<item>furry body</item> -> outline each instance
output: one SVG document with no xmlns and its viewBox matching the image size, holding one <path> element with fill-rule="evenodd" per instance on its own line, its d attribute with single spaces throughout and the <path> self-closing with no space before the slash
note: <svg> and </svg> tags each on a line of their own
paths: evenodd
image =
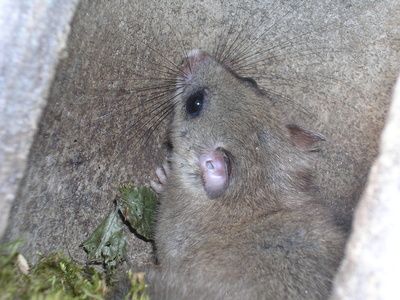
<svg viewBox="0 0 400 300">
<path fill-rule="evenodd" d="M 285 124 L 272 100 L 251 80 L 244 79 L 206 53 L 194 50 L 184 59 L 181 76 L 178 80 L 174 115 L 170 132 L 170 139 L 173 147 L 169 167 L 163 172 L 158 171 L 160 182 L 152 185 L 160 194 L 160 203 L 155 234 L 155 240 L 160 267 L 149 272 L 150 295 L 158 299 L 327 299 L 332 279 L 341 259 L 345 237 L 333 221 L 327 208 L 315 197 L 311 179 L 310 165 L 310 154 L 322 136 L 293 125 Z M 209 193 L 206 187 L 214 182 L 206 176 L 200 158 L 216 151 L 223 152 L 226 172 L 222 173 L 228 183 L 222 187 L 218 186 L 218 193 Z"/>
</svg>

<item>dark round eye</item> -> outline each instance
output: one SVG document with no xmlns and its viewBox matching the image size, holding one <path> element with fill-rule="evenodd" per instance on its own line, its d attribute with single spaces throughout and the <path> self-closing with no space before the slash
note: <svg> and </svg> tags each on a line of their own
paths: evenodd
<svg viewBox="0 0 400 300">
<path fill-rule="evenodd" d="M 204 99 L 204 90 L 201 90 L 194 93 L 189 96 L 186 102 L 185 108 L 188 113 L 193 116 L 197 116 L 201 111 L 203 107 Z"/>
</svg>

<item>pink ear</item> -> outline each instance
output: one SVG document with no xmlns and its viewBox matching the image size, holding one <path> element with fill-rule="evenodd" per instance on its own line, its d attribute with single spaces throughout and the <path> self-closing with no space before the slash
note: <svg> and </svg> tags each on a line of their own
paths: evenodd
<svg viewBox="0 0 400 300">
<path fill-rule="evenodd" d="M 226 155 L 222 150 L 217 149 L 206 154 L 201 155 L 199 159 L 202 172 L 202 178 L 204 183 L 204 187 L 206 192 L 211 198 L 215 198 L 223 194 L 228 186 L 229 182 L 229 172 L 228 159 Z"/>
<path fill-rule="evenodd" d="M 305 150 L 314 151 L 318 150 L 318 148 L 317 143 L 321 141 L 325 141 L 326 139 L 323 135 L 317 132 L 304 129 L 296 125 L 289 125 L 285 126 L 287 127 L 290 133 L 292 141 L 293 141 L 296 146 Z"/>
</svg>

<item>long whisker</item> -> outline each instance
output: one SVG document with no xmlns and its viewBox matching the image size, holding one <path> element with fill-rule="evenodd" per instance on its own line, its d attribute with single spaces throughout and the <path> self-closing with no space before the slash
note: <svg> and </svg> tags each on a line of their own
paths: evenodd
<svg viewBox="0 0 400 300">
<path fill-rule="evenodd" d="M 295 6 L 284 14 L 284 15 L 279 18 L 251 43 L 249 43 L 244 40 L 230 53 L 229 52 L 229 57 L 230 61 L 234 61 L 245 53 L 249 51 L 249 49 L 253 47 L 255 43 L 259 41 L 260 39 L 266 35 L 281 22 L 282 22 L 283 19 L 287 17 L 297 9 L 302 6 L 300 5 L 296 6 Z M 255 30 L 259 30 L 263 24 L 262 22 Z M 296 5 L 300 2 L 300 1 L 301 0 L 297 1 Z M 234 51 L 235 55 L 231 55 Z M 227 63 L 226 61 L 223 62 Z"/>
<path fill-rule="evenodd" d="M 249 22 L 249 20 L 248 20 L 245 25 L 246 26 L 242 27 L 238 34 L 236 35 L 234 40 L 225 53 L 221 53 L 221 57 L 220 59 L 221 63 L 226 65 L 230 65 L 226 59 L 230 59 L 228 60 L 231 61 L 233 56 L 232 54 L 236 52 L 240 49 L 246 44 L 246 40 L 245 38 L 241 39 L 240 38 L 243 33 Z M 252 32 L 247 34 L 248 38 L 250 36 L 254 36 L 255 34 L 261 27 L 268 18 L 266 18 L 265 21 L 261 22 Z M 273 11 L 272 13 L 276 11 L 278 8 L 277 6 Z M 225 59 L 222 58 L 225 57 Z"/>
</svg>

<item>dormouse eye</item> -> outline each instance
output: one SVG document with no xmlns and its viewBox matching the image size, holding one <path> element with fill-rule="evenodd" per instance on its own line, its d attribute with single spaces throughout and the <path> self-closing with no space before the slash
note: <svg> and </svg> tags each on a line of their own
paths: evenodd
<svg viewBox="0 0 400 300">
<path fill-rule="evenodd" d="M 187 112 L 188 113 L 192 116 L 198 116 L 201 111 L 203 107 L 205 92 L 204 90 L 200 90 L 195 92 L 188 97 L 186 101 L 185 108 Z"/>
</svg>

